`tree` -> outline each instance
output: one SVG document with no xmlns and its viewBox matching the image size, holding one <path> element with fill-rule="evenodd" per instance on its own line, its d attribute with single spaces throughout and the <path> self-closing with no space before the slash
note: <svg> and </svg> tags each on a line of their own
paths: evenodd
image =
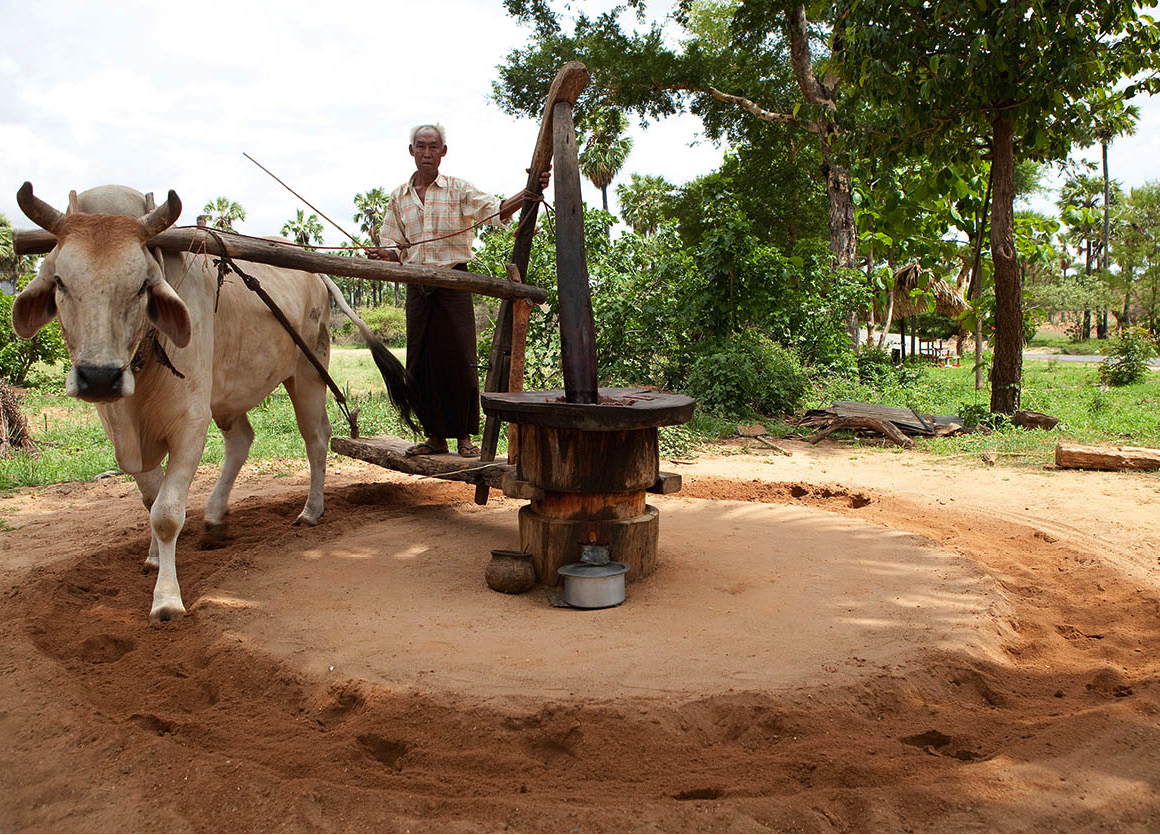
<svg viewBox="0 0 1160 835">
<path fill-rule="evenodd" d="M 629 186 L 619 185 L 617 189 L 623 220 L 642 236 L 655 234 L 660 223 L 665 216 L 669 205 L 674 186 L 659 175 L 641 175 L 633 173 Z"/>
<path fill-rule="evenodd" d="M 382 187 L 375 187 L 364 193 L 357 193 L 353 198 L 356 209 L 353 220 L 359 224 L 360 231 L 369 238 L 375 248 L 381 246 L 380 231 L 390 204 L 390 193 Z M 381 303 L 381 282 L 373 282 L 373 294 L 376 304 Z M 399 289 L 397 281 L 394 285 L 394 304 L 399 307 Z"/>
<path fill-rule="evenodd" d="M 244 221 L 246 217 L 246 212 L 242 205 L 224 196 L 220 196 L 203 206 L 203 214 L 209 216 L 211 226 L 220 230 L 233 233 L 237 231 L 234 227 L 234 223 Z"/>
<path fill-rule="evenodd" d="M 1160 182 L 1150 182 L 1131 190 L 1125 201 L 1124 220 L 1114 241 L 1125 286 L 1125 309 L 1131 308 L 1133 292 L 1137 295 L 1145 326 L 1154 336 L 1160 333 Z"/>
<path fill-rule="evenodd" d="M 1138 106 L 1133 105 L 1111 107 L 1104 111 L 1094 130 L 1094 136 L 1099 141 L 1101 149 L 1103 184 L 1103 228 L 1101 269 L 1104 274 L 1109 272 L 1110 236 L 1110 184 L 1108 164 L 1108 147 L 1117 136 L 1134 135 L 1140 114 Z M 1130 324 L 1130 311 L 1126 305 L 1119 321 L 1122 328 Z M 1101 322 L 1102 338 L 1108 338 L 1107 315 L 1105 310 Z"/>
<path fill-rule="evenodd" d="M 1091 295 L 1084 307 L 1082 323 L 1079 330 L 1079 341 L 1090 338 L 1092 319 L 1092 307 L 1100 304 L 1098 288 L 1101 279 L 1106 277 L 1103 267 L 1106 263 L 1106 254 L 1103 250 L 1104 240 L 1101 229 L 1107 208 L 1104 195 L 1110 194 L 1118 201 L 1120 194 L 1119 184 L 1112 184 L 1115 189 L 1107 187 L 1099 178 L 1078 172 L 1064 182 L 1057 202 L 1062 218 L 1068 227 L 1068 233 L 1063 239 L 1082 257 L 1084 264 L 1084 284 Z M 1099 338 L 1107 338 L 1105 322 Z"/>
<path fill-rule="evenodd" d="M 1062 5 L 1039 0 L 951 0 L 932 5 L 921 0 L 864 0 L 850 4 L 831 4 L 827 11 L 834 22 L 835 69 L 847 85 L 848 106 L 858 112 L 867 151 L 952 160 L 984 151 L 992 163 L 993 199 L 990 247 L 994 269 L 996 329 L 992 375 L 991 409 L 1010 414 L 1020 406 L 1023 320 L 1021 275 L 1014 237 L 1015 166 L 1018 159 L 1061 160 L 1103 110 L 1145 88 L 1159 90 L 1160 34 L 1155 24 L 1131 2 L 1107 0 Z M 1154 73 L 1113 94 L 1118 82 L 1147 70 Z"/>
<path fill-rule="evenodd" d="M 604 211 L 609 211 L 607 189 L 624 164 L 633 146 L 632 138 L 623 135 L 628 126 L 628 120 L 622 110 L 606 107 L 589 112 L 583 124 L 583 132 L 586 136 L 579 158 L 580 173 L 601 190 Z"/>
<path fill-rule="evenodd" d="M 297 209 L 295 218 L 286 222 L 281 229 L 281 235 L 289 238 L 299 245 L 307 249 L 312 249 L 312 244 L 322 245 L 323 241 L 323 227 L 317 215 L 312 213 L 308 217 L 302 209 Z"/>
</svg>

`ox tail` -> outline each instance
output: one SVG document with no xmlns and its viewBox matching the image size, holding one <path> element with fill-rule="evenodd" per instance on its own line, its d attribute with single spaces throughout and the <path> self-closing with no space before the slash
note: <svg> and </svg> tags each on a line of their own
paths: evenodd
<svg viewBox="0 0 1160 835">
<path fill-rule="evenodd" d="M 404 366 L 373 333 L 365 323 L 347 303 L 341 291 L 328 275 L 320 274 L 332 297 L 341 311 L 353 322 L 370 349 L 373 358 L 386 385 L 388 396 L 392 404 L 397 410 L 403 422 L 409 429 L 417 434 L 423 434 L 417 414 L 416 399 L 411 379 Z"/>
</svg>

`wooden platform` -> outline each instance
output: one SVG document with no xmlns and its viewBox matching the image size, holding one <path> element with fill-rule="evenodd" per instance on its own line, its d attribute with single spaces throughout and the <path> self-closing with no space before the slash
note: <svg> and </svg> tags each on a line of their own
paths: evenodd
<svg viewBox="0 0 1160 835">
<path fill-rule="evenodd" d="M 501 489 L 504 476 L 515 469 L 504 457 L 498 457 L 491 463 L 481 465 L 480 458 L 465 458 L 453 453 L 439 455 L 407 456 L 404 451 L 413 443 L 394 436 L 381 436 L 355 439 L 347 437 L 336 436 L 331 438 L 331 448 L 334 452 L 371 463 L 392 470 L 417 475 L 459 481 Z"/>
</svg>

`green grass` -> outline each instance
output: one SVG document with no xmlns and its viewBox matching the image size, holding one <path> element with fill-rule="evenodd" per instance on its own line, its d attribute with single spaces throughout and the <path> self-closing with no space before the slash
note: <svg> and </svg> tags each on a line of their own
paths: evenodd
<svg viewBox="0 0 1160 835">
<path fill-rule="evenodd" d="M 1089 339 L 1078 342 L 1073 341 L 1065 334 L 1055 330 L 1039 329 L 1034 336 L 1028 343 L 1028 349 L 1032 351 L 1039 349 L 1049 349 L 1055 352 L 1071 355 L 1098 355 L 1106 353 L 1117 341 L 1113 339 Z"/>
<path fill-rule="evenodd" d="M 1040 466 L 1050 462 L 1057 440 L 1160 447 L 1160 373 L 1153 370 L 1142 384 L 1111 389 L 1101 386 L 1096 367 L 1052 361 L 1025 361 L 1022 406 L 1061 418 L 1061 425 L 1052 431 L 1023 430 L 1007 425 L 993 431 L 940 439 L 916 439 L 916 448 L 945 456 L 988 450 L 1004 453 L 1001 463 Z M 41 453 L 0 459 L 0 489 L 92 478 L 116 467 L 115 459 L 92 406 L 57 394 L 27 393 L 23 406 Z M 809 395 L 805 407 L 825 407 L 835 400 L 854 400 L 914 408 L 927 414 L 958 415 L 967 407 L 988 405 L 988 391 L 975 392 L 971 367 L 956 368 L 917 366 L 907 369 L 901 381 L 881 388 L 843 380 L 820 383 Z M 359 424 L 363 436 L 387 434 L 409 437 L 389 403 L 376 367 L 366 349 L 335 349 L 330 370 L 353 406 L 360 407 Z M 282 461 L 303 459 L 305 453 L 288 397 L 280 388 L 249 414 L 256 433 L 251 459 Z M 660 429 L 661 453 L 666 458 L 686 456 L 713 439 L 736 433 L 737 419 L 698 410 L 690 424 Z M 202 462 L 219 465 L 223 454 L 221 434 L 211 425 Z M 804 436 L 813 432 L 783 420 L 765 421 L 775 436 Z M 332 398 L 327 409 L 336 435 L 350 431 Z M 882 441 L 850 439 L 849 443 L 879 446 Z M 506 452 L 506 439 L 501 432 L 500 453 Z"/>
<path fill-rule="evenodd" d="M 1021 407 L 1059 417 L 1062 423 L 1052 431 L 1026 430 L 1006 424 L 995 430 L 945 438 L 915 438 L 916 448 L 946 455 L 992 450 L 1006 454 L 1007 462 L 1040 466 L 1052 460 L 1055 443 L 1062 440 L 1088 444 L 1120 444 L 1160 447 L 1160 373 L 1150 371 L 1145 383 L 1117 388 L 1102 387 L 1097 367 L 1056 361 L 1024 361 Z M 852 400 L 913 408 L 927 414 L 960 415 L 965 407 L 989 405 L 989 390 L 975 391 L 973 370 L 965 364 L 962 368 L 916 367 L 913 379 L 881 389 L 844 381 L 830 383 L 816 389 L 807 407 L 825 407 L 835 400 Z M 778 427 L 785 435 L 807 435 L 814 430 L 782 424 Z"/>
</svg>

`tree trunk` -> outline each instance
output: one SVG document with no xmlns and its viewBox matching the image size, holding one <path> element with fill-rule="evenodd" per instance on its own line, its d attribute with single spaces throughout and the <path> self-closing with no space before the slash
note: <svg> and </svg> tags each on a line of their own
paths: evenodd
<svg viewBox="0 0 1160 835">
<path fill-rule="evenodd" d="M 1014 236 L 1014 131 L 1010 114 L 1002 110 L 992 123 L 993 137 L 993 195 L 991 237 L 991 251 L 994 268 L 996 331 L 991 379 L 991 409 L 993 413 L 1014 414 L 1020 406 L 1023 337 L 1022 282 Z"/>
<path fill-rule="evenodd" d="M 608 196 L 607 189 L 607 185 L 601 187 L 602 201 L 603 205 L 603 209 L 606 213 L 609 211 Z"/>
<path fill-rule="evenodd" d="M 984 202 L 978 217 L 977 229 L 971 275 L 969 280 L 967 298 L 972 304 L 982 295 L 981 251 L 991 204 L 993 184 L 993 164 L 988 167 L 988 179 Z M 976 308 L 975 325 L 973 331 L 975 346 L 974 350 L 975 358 L 974 370 L 975 374 L 975 391 L 982 391 L 984 386 L 982 334 L 982 323 L 980 314 Z"/>
</svg>

